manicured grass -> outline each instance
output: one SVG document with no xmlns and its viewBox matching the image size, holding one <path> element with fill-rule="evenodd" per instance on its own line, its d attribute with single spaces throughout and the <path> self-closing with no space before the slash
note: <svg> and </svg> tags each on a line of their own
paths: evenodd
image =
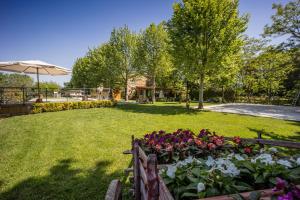
<svg viewBox="0 0 300 200">
<path fill-rule="evenodd" d="M 196 132 L 203 128 L 210 128 L 218 133 L 230 136 L 239 135 L 243 137 L 255 137 L 257 131 L 264 129 L 272 137 L 300 140 L 300 123 L 274 119 L 222 113 L 191 111 L 184 109 L 184 104 L 172 103 L 158 103 L 154 105 L 120 105 L 113 108 L 101 108 L 82 110 L 74 110 L 13 117 L 0 120 L 0 199 L 103 199 L 108 185 L 111 179 L 123 177 L 123 169 L 128 167 L 130 160 L 130 155 L 122 155 L 122 151 L 130 148 L 130 136 L 133 134 L 138 137 L 150 131 L 162 129 L 172 131 L 178 128 L 189 128 Z"/>
</svg>

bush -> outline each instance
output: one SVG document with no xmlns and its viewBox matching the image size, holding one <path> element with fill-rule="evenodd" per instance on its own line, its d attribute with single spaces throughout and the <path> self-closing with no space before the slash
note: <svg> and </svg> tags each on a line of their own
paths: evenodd
<svg viewBox="0 0 300 200">
<path fill-rule="evenodd" d="M 33 104 L 33 108 L 32 113 L 37 114 L 35 113 L 49 112 L 53 112 L 66 110 L 79 109 L 97 108 L 102 107 L 110 107 L 115 105 L 116 104 L 112 101 L 106 100 L 103 100 L 99 101 L 89 101 L 69 102 L 62 102 L 42 103 L 37 103 Z"/>
</svg>

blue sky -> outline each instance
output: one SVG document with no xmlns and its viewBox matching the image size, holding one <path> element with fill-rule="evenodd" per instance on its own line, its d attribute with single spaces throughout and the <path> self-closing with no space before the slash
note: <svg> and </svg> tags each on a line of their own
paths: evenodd
<svg viewBox="0 0 300 200">
<path fill-rule="evenodd" d="M 172 14 L 172 5 L 175 0 L 79 0 L 0 0 L 0 6 L 1 10 L 0 15 L 0 61 L 19 60 L 40 60 L 59 65 L 70 69 L 77 57 L 81 57 L 87 52 L 88 48 L 94 47 L 108 40 L 112 29 L 126 24 L 133 30 L 137 32 L 146 27 L 152 22 L 157 23 L 170 18 Z M 281 2 L 285 4 L 288 0 L 240 0 L 240 13 L 249 13 L 251 17 L 246 34 L 253 37 L 259 37 L 263 30 L 264 25 L 271 22 L 270 17 L 274 12 L 272 9 L 272 2 Z M 41 76 L 41 80 L 46 81 L 52 80 L 61 84 L 70 80 L 71 76 L 52 77 L 50 76 Z M 281 39 L 276 39 L 272 42 L 277 43 Z"/>
</svg>

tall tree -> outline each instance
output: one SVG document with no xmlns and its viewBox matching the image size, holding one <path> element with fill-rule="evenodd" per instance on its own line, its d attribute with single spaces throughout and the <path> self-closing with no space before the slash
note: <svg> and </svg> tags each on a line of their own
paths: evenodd
<svg viewBox="0 0 300 200">
<path fill-rule="evenodd" d="M 135 33 L 131 32 L 127 26 L 118 29 L 114 29 L 111 34 L 110 40 L 110 44 L 115 50 L 115 54 L 114 54 L 109 58 L 114 60 L 116 66 L 114 67 L 118 67 L 121 76 L 122 84 L 124 88 L 125 92 L 125 100 L 128 101 L 128 81 L 133 78 L 137 75 L 137 71 L 135 66 L 134 65 L 135 61 L 135 57 L 137 49 L 137 36 Z"/>
<path fill-rule="evenodd" d="M 270 104 L 273 95 L 277 93 L 282 85 L 282 82 L 288 77 L 288 73 L 292 71 L 293 69 L 293 65 L 291 57 L 289 53 L 287 52 L 279 51 L 272 47 L 270 47 L 265 51 L 263 52 L 258 56 L 256 60 L 259 71 L 258 70 L 260 81 L 260 88 L 267 92 L 268 97 L 268 101 Z"/>
<path fill-rule="evenodd" d="M 72 85 L 79 88 L 86 87 L 95 87 L 94 79 L 93 77 L 95 73 L 94 71 L 93 73 L 90 67 L 90 62 L 89 58 L 85 56 L 86 57 L 79 58 L 76 60 L 73 66 L 72 73 L 72 77 L 71 81 Z"/>
<path fill-rule="evenodd" d="M 163 23 L 156 25 L 153 23 L 143 31 L 142 35 L 139 41 L 137 55 L 138 53 L 137 60 L 137 66 L 139 66 L 139 71 L 150 79 L 152 83 L 152 102 L 155 102 L 156 79 L 159 73 L 161 75 L 168 72 L 172 67 L 170 54 L 169 53 L 169 37 L 167 32 Z"/>
<path fill-rule="evenodd" d="M 300 43 L 300 0 L 293 0 L 291 1 L 285 5 L 273 3 L 273 8 L 274 10 L 275 8 L 276 12 L 271 18 L 272 18 L 272 24 L 270 25 L 266 25 L 264 31 L 264 36 L 281 36 L 286 35 L 290 36 L 289 38 L 290 44 L 295 45 L 299 45 Z"/>
<path fill-rule="evenodd" d="M 246 36 L 244 39 L 244 43 L 241 54 L 242 52 L 241 58 L 242 56 L 241 67 L 238 76 L 238 81 L 241 88 L 246 94 L 248 101 L 249 102 L 254 93 L 258 92 L 260 83 L 259 83 L 258 66 L 256 60 L 260 53 L 261 53 L 266 49 L 266 45 L 267 41 L 265 40 L 254 38 L 250 38 Z"/>
<path fill-rule="evenodd" d="M 242 43 L 240 39 L 241 33 L 245 31 L 248 18 L 247 16 L 240 17 L 238 11 L 238 0 L 183 0 L 183 3 L 175 3 L 173 8 L 174 12 L 171 21 L 169 22 L 170 32 L 176 59 L 181 59 L 182 65 L 177 65 L 182 67 L 188 76 L 196 73 L 199 85 L 199 101 L 198 108 L 203 109 L 203 94 L 204 82 L 206 75 L 212 70 L 219 71 L 215 69 L 222 67 L 220 64 L 224 58 L 238 51 Z"/>
</svg>

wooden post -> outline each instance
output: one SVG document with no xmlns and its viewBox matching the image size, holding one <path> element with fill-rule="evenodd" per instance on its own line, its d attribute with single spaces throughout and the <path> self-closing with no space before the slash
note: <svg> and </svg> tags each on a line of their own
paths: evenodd
<svg viewBox="0 0 300 200">
<path fill-rule="evenodd" d="M 134 168 L 133 166 L 134 180 L 134 199 L 137 200 L 141 200 L 140 183 L 140 179 L 141 179 L 140 175 L 139 166 L 139 147 L 137 142 L 134 143 L 133 155 L 134 163 L 133 162 Z"/>
<path fill-rule="evenodd" d="M 257 132 L 257 137 L 258 139 L 262 139 L 262 131 L 264 130 Z M 259 144 L 260 148 L 264 148 L 264 145 L 263 144 L 259 142 Z"/>
<path fill-rule="evenodd" d="M 147 173 L 148 187 L 147 196 L 147 200 L 158 200 L 159 198 L 159 185 L 158 172 L 157 163 L 157 159 L 155 154 L 151 154 L 148 156 L 147 165 Z"/>
</svg>

